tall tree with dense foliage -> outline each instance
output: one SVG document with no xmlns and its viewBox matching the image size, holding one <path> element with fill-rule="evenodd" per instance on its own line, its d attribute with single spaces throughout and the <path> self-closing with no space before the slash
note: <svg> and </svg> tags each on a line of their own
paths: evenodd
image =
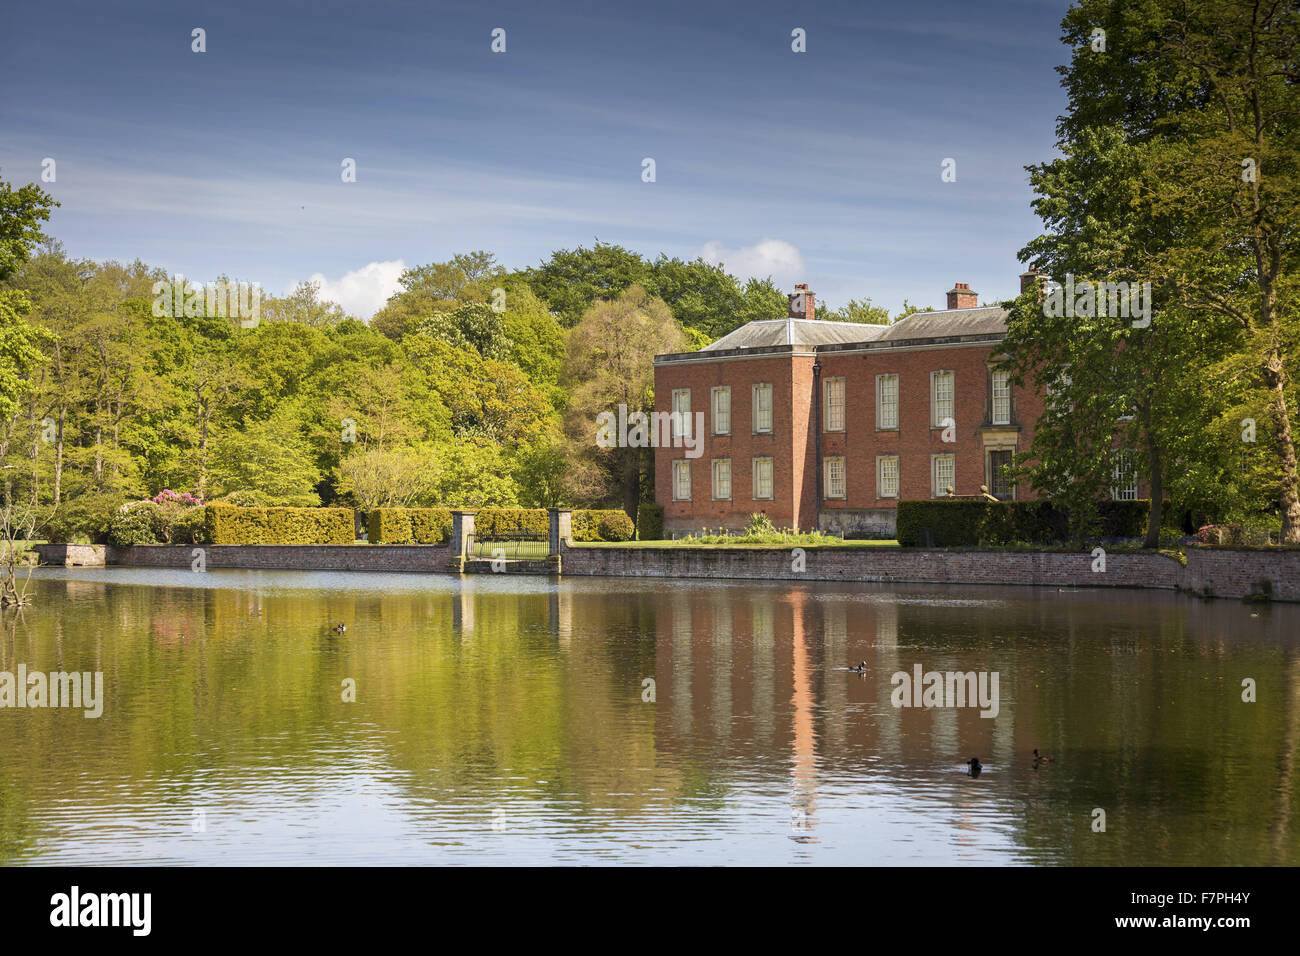
<svg viewBox="0 0 1300 956">
<path fill-rule="evenodd" d="M 601 448 L 597 443 L 597 416 L 606 411 L 617 415 L 622 404 L 630 415 L 633 411 L 653 412 L 653 356 L 681 350 L 685 338 L 666 305 L 639 286 L 633 286 L 618 298 L 593 305 L 570 333 L 565 372 L 572 386 L 566 426 L 570 444 L 574 490 L 581 503 L 595 504 L 618 498 L 627 514 L 634 519 L 642 491 L 642 479 L 653 466 L 649 449 L 629 447 Z"/>
<path fill-rule="evenodd" d="M 1062 35 L 1075 50 L 1070 65 L 1062 69 L 1070 109 L 1058 125 L 1064 159 L 1055 169 L 1062 179 L 1070 178 L 1069 159 L 1079 153 L 1105 155 L 1094 143 L 1099 137 L 1114 136 L 1108 147 L 1132 167 L 1124 179 L 1129 208 L 1106 222 L 1117 231 L 1113 257 L 1131 277 L 1153 282 L 1165 307 L 1193 321 L 1192 342 L 1215 342 L 1232 335 L 1239 362 L 1223 361 L 1213 349 L 1195 360 L 1205 374 L 1245 374 L 1267 408 L 1258 425 L 1258 442 L 1271 446 L 1275 494 L 1284 542 L 1300 544 L 1300 488 L 1293 431 L 1295 392 L 1293 356 L 1300 314 L 1300 98 L 1300 10 L 1295 3 L 1213 0 L 1193 4 L 1178 0 L 1084 0 L 1066 14 Z M 1044 243 L 1029 244 L 1028 254 L 1050 266 Z"/>
</svg>

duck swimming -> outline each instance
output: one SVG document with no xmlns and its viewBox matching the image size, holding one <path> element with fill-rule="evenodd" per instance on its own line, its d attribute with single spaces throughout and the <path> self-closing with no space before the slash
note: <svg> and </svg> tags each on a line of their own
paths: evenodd
<svg viewBox="0 0 1300 956">
<path fill-rule="evenodd" d="M 344 623 L 340 623 L 331 629 L 340 634 L 346 632 L 346 626 Z"/>
<path fill-rule="evenodd" d="M 859 665 L 849 667 L 848 670 L 855 673 L 864 673 L 868 670 L 867 663 L 864 659 Z"/>
<path fill-rule="evenodd" d="M 1048 756 L 1040 754 L 1037 748 L 1035 748 L 1032 753 L 1032 759 L 1035 766 L 1041 763 L 1050 762 L 1052 758 Z"/>
<path fill-rule="evenodd" d="M 967 763 L 969 767 L 969 775 L 973 777 L 978 777 L 983 769 L 978 757 L 972 757 Z"/>
</svg>

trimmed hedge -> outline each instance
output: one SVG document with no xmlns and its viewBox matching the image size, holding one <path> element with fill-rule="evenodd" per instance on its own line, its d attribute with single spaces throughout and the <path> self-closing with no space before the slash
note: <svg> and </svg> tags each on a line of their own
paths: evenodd
<svg viewBox="0 0 1300 956">
<path fill-rule="evenodd" d="M 373 510 L 367 514 L 367 539 L 372 544 L 436 544 L 448 541 L 451 534 L 452 520 L 450 510 L 445 508 L 387 508 Z"/>
<path fill-rule="evenodd" d="M 450 510 L 445 508 L 414 509 L 388 508 L 372 511 L 367 514 L 368 541 L 375 544 L 421 544 L 440 543 L 450 539 L 452 518 Z M 549 536 L 549 512 L 545 509 L 486 508 L 476 511 L 474 519 L 476 540 L 483 541 L 519 539 L 547 540 Z M 572 515 L 572 533 L 575 541 L 589 542 L 596 541 L 617 542 L 631 540 L 636 532 L 633 522 L 622 510 L 573 510 Z"/>
<path fill-rule="evenodd" d="M 1013 502 L 991 502 L 978 499 L 936 499 L 898 502 L 895 535 L 901 546 L 929 545 L 937 547 L 999 545 L 1015 543 L 1046 544 L 1066 541 L 1070 536 L 1069 513 L 1048 500 Z M 1150 510 L 1150 500 L 1100 501 L 1097 506 L 1100 523 L 1096 533 L 1101 539 L 1145 537 Z M 1162 515 L 1162 526 L 1176 530 L 1182 516 L 1167 507 Z"/>
<path fill-rule="evenodd" d="M 582 510 L 573 512 L 572 527 L 574 540 L 581 542 L 603 541 L 608 542 L 618 542 L 631 540 L 635 534 L 635 526 L 626 513 L 618 509 L 610 510 Z"/>
<path fill-rule="evenodd" d="M 663 506 L 648 502 L 639 503 L 636 525 L 636 535 L 638 540 L 663 540 L 664 512 Z"/>
<path fill-rule="evenodd" d="M 897 506 L 896 523 L 896 537 L 901 546 L 924 546 L 946 547 L 978 544 L 988 502 L 968 499 L 936 499 L 932 500 L 900 501 Z"/>
<path fill-rule="evenodd" d="M 512 539 L 522 537 L 538 540 L 547 540 L 549 536 L 549 515 L 545 509 L 523 509 L 487 508 L 476 511 L 474 518 L 474 528 L 476 541 L 486 541 L 500 539 Z"/>
<path fill-rule="evenodd" d="M 353 510 L 344 508 L 305 508 L 285 507 L 241 508 L 224 504 L 205 505 L 204 522 L 207 540 L 213 544 L 352 544 L 356 538 Z"/>
</svg>

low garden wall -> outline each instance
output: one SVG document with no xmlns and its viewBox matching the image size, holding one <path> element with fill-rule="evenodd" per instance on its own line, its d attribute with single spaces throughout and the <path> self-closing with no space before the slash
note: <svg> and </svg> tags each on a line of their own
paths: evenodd
<svg viewBox="0 0 1300 956">
<path fill-rule="evenodd" d="M 566 546 L 562 554 L 563 574 L 580 575 L 905 583 L 1009 584 L 1067 587 L 1140 587 L 1174 589 L 1181 587 L 1184 569 L 1176 559 L 1159 554 L 1108 554 L 1104 573 L 1091 571 L 1093 560 L 1089 553 L 971 551 L 844 547 L 806 548 L 726 547 L 710 548 L 662 547 L 615 548 Z"/>
<path fill-rule="evenodd" d="M 200 548 L 204 568 L 491 573 L 499 569 L 515 573 L 561 572 L 566 575 L 889 583 L 1019 585 L 1078 588 L 1113 587 L 1183 590 L 1207 597 L 1268 599 L 1300 603 L 1300 549 L 1189 548 L 1185 565 L 1174 557 L 1156 553 L 1109 552 L 1104 571 L 1094 570 L 1094 558 L 1086 552 L 871 547 L 665 546 L 573 544 L 572 513 L 558 509 L 550 512 L 550 559 L 508 562 L 503 566 L 468 555 L 474 532 L 474 512 L 452 511 L 451 541 L 441 544 L 315 544 L 137 545 L 119 548 L 54 544 L 37 546 L 43 564 L 193 568 Z"/>
<path fill-rule="evenodd" d="M 118 566 L 192 568 L 196 558 L 194 551 L 202 550 L 205 569 L 264 569 L 325 571 L 399 571 L 440 572 L 449 570 L 452 556 L 448 545 L 392 545 L 372 546 L 364 545 L 141 545 L 108 549 L 107 563 Z"/>
</svg>

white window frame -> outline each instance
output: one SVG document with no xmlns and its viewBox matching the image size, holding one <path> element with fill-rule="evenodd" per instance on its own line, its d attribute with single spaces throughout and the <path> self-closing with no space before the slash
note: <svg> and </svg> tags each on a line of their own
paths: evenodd
<svg viewBox="0 0 1300 956">
<path fill-rule="evenodd" d="M 877 421 L 876 426 L 878 430 L 895 431 L 899 430 L 899 377 L 897 373 L 884 373 L 876 376 L 877 388 Z M 893 399 L 888 404 L 885 400 L 885 388 L 888 383 L 892 383 Z M 885 414 L 886 408 L 892 408 L 892 424 Z"/>
<path fill-rule="evenodd" d="M 947 497 L 947 487 L 952 486 L 956 494 L 955 465 L 955 457 L 952 453 L 931 454 L 931 472 L 932 498 Z M 940 473 L 940 461 L 946 461 L 951 465 L 950 474 L 941 484 Z"/>
<path fill-rule="evenodd" d="M 992 370 L 990 378 L 991 402 L 991 424 L 996 425 L 1011 425 L 1011 392 L 1010 373 L 1005 370 Z M 1002 412 L 998 411 L 1001 402 Z"/>
<path fill-rule="evenodd" d="M 944 428 L 946 418 L 955 421 L 955 373 L 950 370 L 938 370 L 930 372 L 931 428 Z M 941 413 L 939 393 L 939 383 L 945 376 L 949 383 L 948 407 L 946 414 Z"/>
<path fill-rule="evenodd" d="M 673 485 L 672 492 L 674 501 L 691 501 L 691 477 L 689 460 L 676 458 L 673 462 Z M 681 494 L 683 475 L 685 479 L 685 495 Z"/>
<path fill-rule="evenodd" d="M 673 389 L 671 400 L 671 425 L 672 437 L 674 441 L 680 439 L 689 440 L 691 436 L 691 396 L 689 388 Z"/>
<path fill-rule="evenodd" d="M 752 404 L 751 408 L 752 426 L 752 431 L 757 434 L 771 434 L 773 430 L 773 387 L 771 383 L 756 383 L 752 389 Z M 763 407 L 760 395 L 765 396 L 766 408 Z"/>
<path fill-rule="evenodd" d="M 732 499 L 732 489 L 731 458 L 726 458 L 712 459 L 712 499 L 716 501 L 728 501 Z M 725 489 L 721 487 L 725 484 Z M 725 494 L 720 493 L 725 490 Z"/>
<path fill-rule="evenodd" d="M 1111 499 L 1117 501 L 1125 501 L 1138 500 L 1139 484 L 1139 478 L 1138 471 L 1131 452 L 1124 451 L 1118 454 L 1112 473 Z"/>
<path fill-rule="evenodd" d="M 877 499 L 898 499 L 901 483 L 900 459 L 899 455 L 883 455 L 877 457 Z M 893 485 L 892 493 L 888 492 L 885 469 L 887 463 L 892 463 L 893 471 L 892 479 Z"/>
<path fill-rule="evenodd" d="M 823 459 L 825 474 L 824 480 L 825 486 L 824 490 L 825 498 L 829 500 L 844 500 L 847 495 L 847 477 L 846 462 L 844 456 L 830 456 Z M 838 466 L 838 478 L 835 474 L 837 468 L 832 466 Z"/>
<path fill-rule="evenodd" d="M 846 428 L 846 380 L 842 375 L 825 379 L 823 383 L 824 399 L 824 432 L 843 432 Z M 832 398 L 837 385 L 839 393 L 838 404 L 833 403 Z M 838 409 L 838 425 L 834 413 Z"/>
<path fill-rule="evenodd" d="M 774 500 L 774 459 L 769 456 L 757 456 L 752 459 L 752 500 Z M 768 491 L 767 495 L 759 494 L 762 486 L 761 471 L 766 465 Z"/>
<path fill-rule="evenodd" d="M 731 386 L 716 386 L 711 388 L 710 396 L 711 402 L 712 435 L 731 435 Z"/>
</svg>

